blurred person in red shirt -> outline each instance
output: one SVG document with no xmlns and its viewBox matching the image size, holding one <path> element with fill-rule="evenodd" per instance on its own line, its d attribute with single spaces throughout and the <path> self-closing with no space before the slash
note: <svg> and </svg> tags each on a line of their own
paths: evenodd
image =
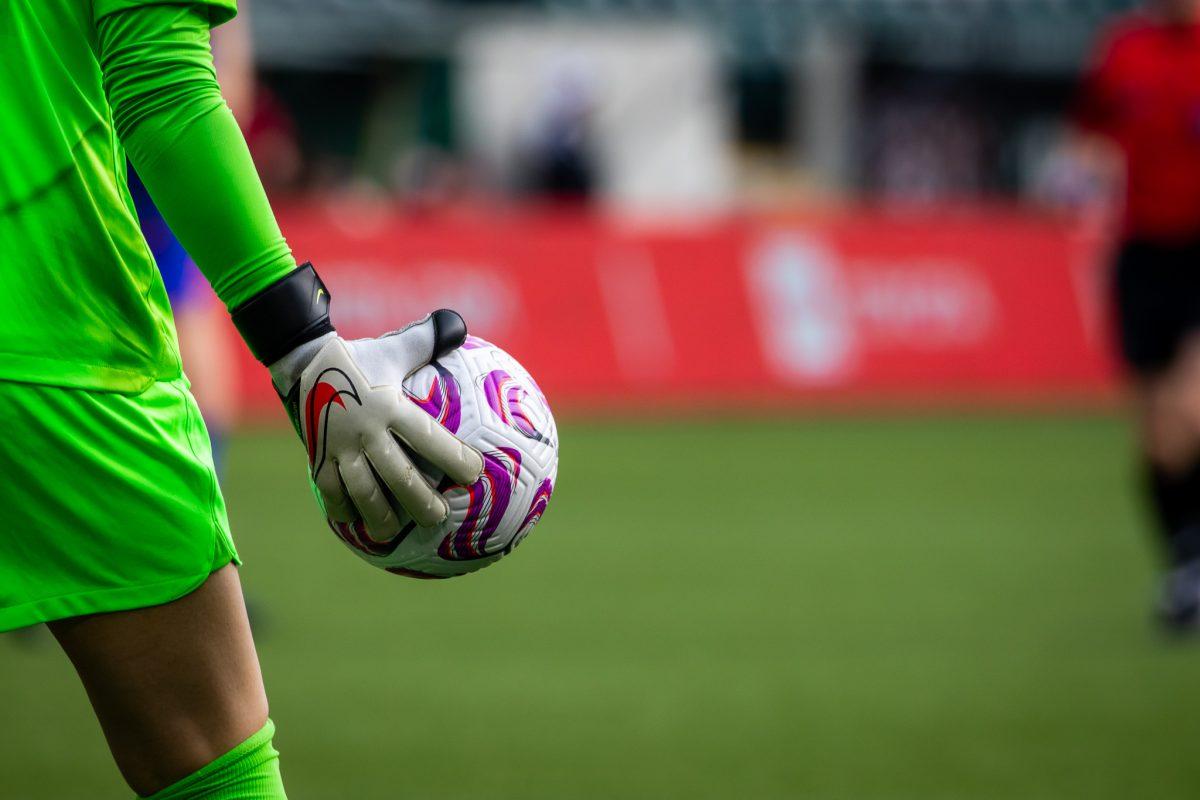
<svg viewBox="0 0 1200 800">
<path fill-rule="evenodd" d="M 1102 37 L 1083 84 L 1076 111 L 1078 127 L 1114 145 L 1124 169 L 1125 196 L 1121 239 L 1113 279 L 1121 352 L 1134 378 L 1136 403 L 1150 494 L 1170 561 L 1158 614 L 1169 629 L 1200 630 L 1200 0 L 1158 0 L 1142 11 L 1119 19 Z"/>
</svg>

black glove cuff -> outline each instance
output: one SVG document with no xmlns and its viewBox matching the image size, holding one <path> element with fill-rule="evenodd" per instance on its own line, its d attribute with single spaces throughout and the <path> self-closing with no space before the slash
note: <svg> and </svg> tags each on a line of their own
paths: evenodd
<svg viewBox="0 0 1200 800">
<path fill-rule="evenodd" d="M 232 320 L 253 354 L 263 364 L 270 365 L 297 347 L 334 330 L 329 318 L 330 295 L 311 263 L 305 263 L 289 274 L 232 310 Z"/>
</svg>

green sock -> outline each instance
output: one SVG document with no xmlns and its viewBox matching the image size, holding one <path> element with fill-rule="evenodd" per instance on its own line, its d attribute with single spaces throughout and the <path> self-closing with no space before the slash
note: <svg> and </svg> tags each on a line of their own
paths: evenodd
<svg viewBox="0 0 1200 800">
<path fill-rule="evenodd" d="M 263 728 L 244 742 L 194 773 L 153 795 L 148 800 L 287 800 L 279 769 L 279 755 L 272 745 L 275 728 L 273 722 L 268 720 Z"/>
</svg>

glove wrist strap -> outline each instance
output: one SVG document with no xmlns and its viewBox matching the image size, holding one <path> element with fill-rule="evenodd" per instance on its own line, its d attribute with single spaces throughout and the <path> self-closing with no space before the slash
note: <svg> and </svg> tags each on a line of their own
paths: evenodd
<svg viewBox="0 0 1200 800">
<path fill-rule="evenodd" d="M 236 327 L 256 359 L 269 366 L 299 346 L 334 331 L 329 315 L 330 295 L 311 263 L 306 263 L 234 309 L 231 316 Z"/>
</svg>

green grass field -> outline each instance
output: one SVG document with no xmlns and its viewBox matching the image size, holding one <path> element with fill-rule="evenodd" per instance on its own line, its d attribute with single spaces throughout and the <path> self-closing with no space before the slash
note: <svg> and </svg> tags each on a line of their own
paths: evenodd
<svg viewBox="0 0 1200 800">
<path fill-rule="evenodd" d="M 1200 648 L 1165 642 L 1147 624 L 1153 565 L 1133 492 L 1130 443 L 1124 425 L 1105 417 L 980 417 L 956 419 L 818 419 L 639 426 L 564 424 L 560 484 L 542 525 L 515 556 L 475 576 L 442 583 L 414 582 L 374 572 L 345 550 L 319 523 L 305 485 L 300 447 L 281 432 L 245 434 L 232 443 L 227 491 L 249 594 L 260 612 L 261 651 L 292 800 L 483 798 L 722 798 L 920 799 L 1195 798 L 1200 791 Z M 0 798 L 95 800 L 127 797 L 69 667 L 52 645 L 0 636 Z"/>
</svg>

